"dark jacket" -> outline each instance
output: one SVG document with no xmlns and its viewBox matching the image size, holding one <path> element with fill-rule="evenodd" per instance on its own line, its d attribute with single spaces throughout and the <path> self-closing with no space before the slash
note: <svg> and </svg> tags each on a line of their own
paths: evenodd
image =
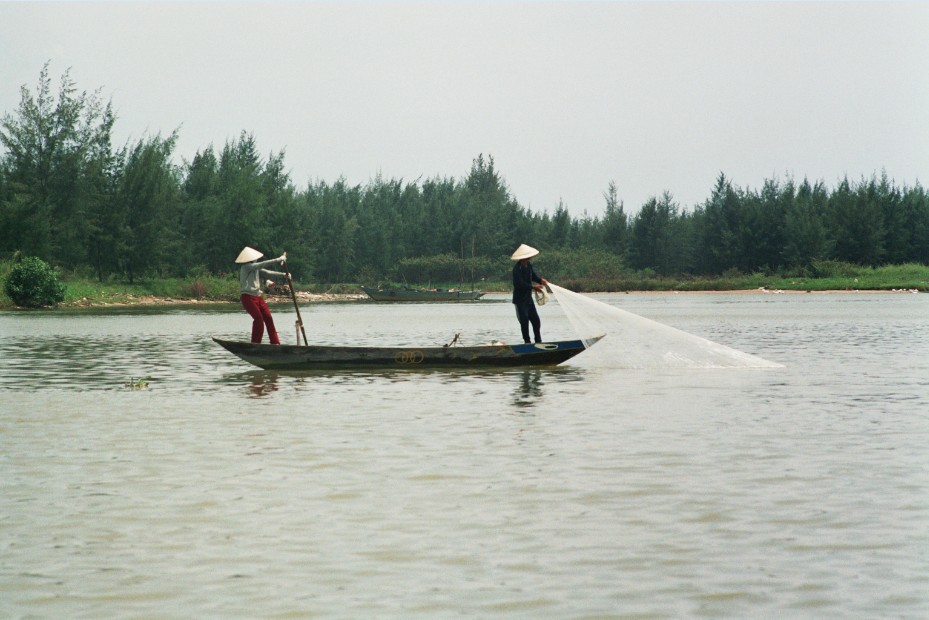
<svg viewBox="0 0 929 620">
<path fill-rule="evenodd" d="M 524 267 L 519 260 L 513 268 L 513 290 L 512 303 L 519 305 L 529 304 L 533 305 L 533 283 L 542 284 L 542 279 L 535 271 L 530 261 Z"/>
</svg>

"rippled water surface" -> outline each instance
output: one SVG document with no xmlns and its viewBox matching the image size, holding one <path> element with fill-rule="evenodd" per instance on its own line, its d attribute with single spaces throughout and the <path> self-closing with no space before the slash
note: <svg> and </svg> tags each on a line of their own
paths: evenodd
<svg viewBox="0 0 929 620">
<path fill-rule="evenodd" d="M 613 363 L 623 343 L 605 341 L 562 368 L 480 372 L 269 373 L 252 368 L 212 343 L 209 336 L 245 338 L 251 321 L 238 307 L 0 314 L 0 617 L 95 618 L 107 617 L 479 618 L 719 618 L 929 618 L 929 295 L 630 295 L 597 295 L 598 300 L 784 365 L 782 369 L 626 370 Z M 311 341 L 332 344 L 441 345 L 459 331 L 467 344 L 513 339 L 519 333 L 511 306 L 500 295 L 496 302 L 456 305 L 317 304 L 301 307 Z M 541 310 L 546 339 L 575 336 L 554 302 Z M 293 308 L 279 307 L 274 312 L 285 342 L 294 342 Z M 126 386 L 138 377 L 150 377 L 145 390 Z"/>
</svg>

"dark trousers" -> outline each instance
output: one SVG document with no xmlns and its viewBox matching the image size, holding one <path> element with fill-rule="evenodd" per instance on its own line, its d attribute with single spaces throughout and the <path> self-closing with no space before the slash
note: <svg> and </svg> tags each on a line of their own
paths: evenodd
<svg viewBox="0 0 929 620">
<path fill-rule="evenodd" d="M 274 325 L 270 310 L 265 301 L 262 297 L 245 294 L 242 294 L 240 299 L 245 310 L 253 319 L 251 343 L 260 343 L 262 339 L 265 325 L 267 326 L 269 338 L 271 344 L 280 344 L 279 338 Z"/>
<path fill-rule="evenodd" d="M 541 327 L 541 321 L 534 303 L 530 302 L 527 304 L 515 304 L 516 312 L 520 325 L 523 339 L 525 343 L 530 343 L 529 329 L 530 322 L 533 328 L 535 343 L 542 342 L 540 329 Z"/>
</svg>

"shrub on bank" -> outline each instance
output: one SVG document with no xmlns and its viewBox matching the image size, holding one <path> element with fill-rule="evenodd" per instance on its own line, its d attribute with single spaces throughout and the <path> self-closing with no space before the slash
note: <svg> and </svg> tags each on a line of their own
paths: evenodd
<svg viewBox="0 0 929 620">
<path fill-rule="evenodd" d="M 56 273 L 46 262 L 36 257 L 26 257 L 13 265 L 6 279 L 4 290 L 15 305 L 23 307 L 32 308 L 56 305 L 65 299 L 65 286 L 60 282 Z"/>
</svg>

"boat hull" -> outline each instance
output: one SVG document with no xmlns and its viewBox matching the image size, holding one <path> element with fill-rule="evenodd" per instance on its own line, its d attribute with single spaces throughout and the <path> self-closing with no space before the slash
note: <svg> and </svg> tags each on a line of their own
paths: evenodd
<svg viewBox="0 0 929 620">
<path fill-rule="evenodd" d="M 374 301 L 393 302 L 430 302 L 472 301 L 478 300 L 485 294 L 481 291 L 436 291 L 409 289 L 374 289 L 367 287 L 361 287 L 368 296 Z"/>
<path fill-rule="evenodd" d="M 557 365 L 579 354 L 601 338 L 534 344 L 432 347 L 353 347 L 256 344 L 248 342 L 226 340 L 213 337 L 215 342 L 243 360 L 266 370 L 318 370 L 364 368 L 466 368 L 491 367 L 546 366 Z"/>
</svg>

